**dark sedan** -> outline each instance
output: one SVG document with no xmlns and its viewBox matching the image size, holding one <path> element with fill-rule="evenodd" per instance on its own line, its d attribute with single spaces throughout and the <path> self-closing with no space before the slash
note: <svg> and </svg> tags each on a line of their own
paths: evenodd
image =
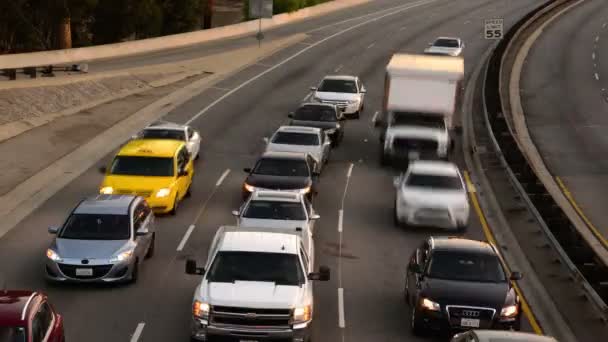
<svg viewBox="0 0 608 342">
<path fill-rule="evenodd" d="M 472 329 L 489 329 L 520 330 L 521 308 L 520 300 L 510 281 L 522 279 L 521 273 L 513 272 L 509 277 L 504 269 L 494 246 L 485 242 L 453 237 L 431 237 L 418 248 L 411 257 L 406 276 L 405 297 L 411 309 L 411 328 L 414 334 L 421 334 L 430 330 L 439 332 L 452 333 Z"/>
<path fill-rule="evenodd" d="M 296 192 L 307 195 L 310 200 L 315 192 L 317 180 L 319 173 L 312 171 L 316 169 L 315 160 L 309 154 L 288 152 L 265 152 L 258 160 L 253 168 L 245 168 L 244 170 L 248 175 L 243 185 L 243 199 L 247 199 L 254 190 L 279 190 Z"/>
<path fill-rule="evenodd" d="M 304 126 L 320 128 L 324 130 L 330 137 L 333 147 L 338 146 L 344 137 L 345 118 L 340 109 L 333 104 L 313 103 L 304 103 L 294 112 L 289 114 L 288 117 L 291 118 L 290 125 L 295 126 Z"/>
</svg>

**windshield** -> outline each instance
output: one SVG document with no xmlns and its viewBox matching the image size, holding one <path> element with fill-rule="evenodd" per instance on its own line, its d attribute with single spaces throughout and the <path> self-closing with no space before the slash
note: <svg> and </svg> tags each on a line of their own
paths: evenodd
<svg viewBox="0 0 608 342">
<path fill-rule="evenodd" d="M 459 47 L 458 41 L 453 39 L 439 39 L 435 41 L 433 45 L 438 47 L 457 48 Z"/>
<path fill-rule="evenodd" d="M 459 177 L 455 176 L 443 176 L 423 174 L 411 174 L 406 182 L 407 186 L 420 187 L 441 189 L 454 190 L 459 190 L 464 189 Z"/>
<path fill-rule="evenodd" d="M 157 129 L 147 129 L 142 131 L 141 136 L 142 138 L 151 139 L 165 139 L 185 141 L 186 139 L 184 130 Z"/>
<path fill-rule="evenodd" d="M 391 125 L 421 126 L 441 129 L 445 128 L 445 122 L 442 115 L 436 114 L 425 113 L 403 112 L 395 112 L 392 116 Z"/>
<path fill-rule="evenodd" d="M 59 238 L 67 239 L 90 240 L 126 240 L 130 238 L 130 217 L 127 215 L 110 215 L 106 214 L 102 215 L 92 214 L 72 214 L 67 221 L 58 235 Z"/>
<path fill-rule="evenodd" d="M 254 252 L 244 252 L 222 251 L 217 254 L 207 276 L 208 282 L 221 282 L 232 283 L 236 281 L 248 281 L 273 282 L 277 285 L 298 286 L 302 285 L 305 281 L 304 275 L 299 261 L 297 255 L 293 254 Z"/>
<path fill-rule="evenodd" d="M 26 329 L 23 327 L 14 327 L 0 326 L 0 342 L 26 342 Z"/>
<path fill-rule="evenodd" d="M 428 277 L 433 278 L 463 281 L 486 282 L 506 282 L 506 277 L 504 271 L 497 256 L 493 255 L 477 253 L 458 252 L 436 251 L 432 256 L 427 271 Z"/>
<path fill-rule="evenodd" d="M 315 146 L 319 145 L 319 138 L 317 134 L 304 133 L 286 132 L 277 132 L 273 137 L 271 142 L 275 144 L 299 145 L 310 146 Z"/>
<path fill-rule="evenodd" d="M 125 156 L 117 156 L 114 160 L 110 169 L 110 174 L 115 175 L 151 176 L 165 177 L 174 176 L 174 169 L 173 158 L 147 157 Z"/>
<path fill-rule="evenodd" d="M 325 106 L 308 105 L 299 108 L 295 113 L 294 118 L 295 120 L 308 121 L 313 121 L 334 122 L 338 121 L 337 118 L 336 112 L 333 108 Z"/>
<path fill-rule="evenodd" d="M 286 176 L 309 177 L 310 175 L 308 167 L 305 161 L 301 159 L 289 159 L 283 158 L 279 159 L 263 158 L 258 161 L 253 171 L 254 174 L 277 176 Z"/>
<path fill-rule="evenodd" d="M 326 79 L 321 84 L 318 89 L 319 92 L 324 92 L 347 93 L 354 93 L 352 94 L 358 93 L 357 87 L 355 81 L 347 80 L 342 80 Z"/>
<path fill-rule="evenodd" d="M 306 220 L 305 210 L 303 206 L 300 202 L 289 202 L 269 201 L 255 200 L 250 202 L 243 215 L 246 218 L 262 219 L 285 220 L 300 220 L 298 221 Z"/>
</svg>

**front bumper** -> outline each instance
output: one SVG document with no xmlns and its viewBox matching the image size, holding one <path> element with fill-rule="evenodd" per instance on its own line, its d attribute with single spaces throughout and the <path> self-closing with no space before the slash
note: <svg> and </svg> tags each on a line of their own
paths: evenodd
<svg viewBox="0 0 608 342">
<path fill-rule="evenodd" d="M 135 266 L 135 259 L 128 260 L 123 262 L 113 263 L 102 261 L 95 261 L 91 260 L 91 264 L 83 265 L 80 259 L 66 259 L 59 263 L 51 260 L 47 259 L 45 269 L 45 275 L 48 280 L 56 282 L 69 283 L 101 283 L 124 282 L 130 280 L 132 272 Z M 87 276 L 77 275 L 76 269 L 91 269 L 93 275 Z"/>
<path fill-rule="evenodd" d="M 399 221 L 408 225 L 412 226 L 431 227 L 447 229 L 456 229 L 461 227 L 465 227 L 468 223 L 469 217 L 469 210 L 461 211 L 451 211 L 446 208 L 418 208 L 410 206 L 406 206 L 400 203 L 396 208 L 396 215 Z"/>
<path fill-rule="evenodd" d="M 160 198 L 152 196 L 145 198 L 148 204 L 152 210 L 156 213 L 162 214 L 163 213 L 167 213 L 172 210 L 173 206 L 173 200 L 176 194 L 172 193 L 168 196 Z"/>
<path fill-rule="evenodd" d="M 267 341 L 274 341 L 272 340 L 295 342 L 308 342 L 311 333 L 310 322 L 305 324 L 300 328 L 287 327 L 285 328 L 279 327 L 275 328 L 269 327 L 239 326 L 229 325 L 209 325 L 208 321 L 195 318 L 193 318 L 191 324 L 191 336 L 193 340 L 200 341 L 208 341 L 210 336 L 232 337 L 237 341 L 240 339 L 244 340 Z"/>
<path fill-rule="evenodd" d="M 361 103 L 357 102 L 356 103 L 344 105 L 345 106 L 339 106 L 339 107 L 343 112 L 344 115 L 351 115 L 356 113 L 359 112 L 360 108 L 360 104 Z"/>
<path fill-rule="evenodd" d="M 469 330 L 474 329 L 508 330 L 518 330 L 518 325 L 519 317 L 516 317 L 509 320 L 502 320 L 498 319 L 484 320 L 480 321 L 479 327 L 474 327 L 462 326 L 459 319 L 449 318 L 443 309 L 441 312 L 424 310 L 417 311 L 417 324 L 420 324 L 423 329 L 441 333 L 447 333 L 452 334 Z"/>
</svg>

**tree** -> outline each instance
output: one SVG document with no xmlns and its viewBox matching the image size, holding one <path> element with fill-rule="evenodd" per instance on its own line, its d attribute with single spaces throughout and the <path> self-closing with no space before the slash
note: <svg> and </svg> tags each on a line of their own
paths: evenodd
<svg viewBox="0 0 608 342">
<path fill-rule="evenodd" d="M 97 5 L 94 12 L 94 22 L 92 26 L 93 44 L 104 44 L 117 42 L 131 35 L 135 32 L 135 25 L 131 18 L 133 0 L 102 0 Z"/>
<path fill-rule="evenodd" d="M 162 6 L 164 15 L 163 20 L 163 25 L 162 34 L 172 34 L 192 31 L 200 27 L 201 0 L 162 0 Z"/>
<path fill-rule="evenodd" d="M 160 35 L 162 30 L 163 20 L 163 13 L 161 8 L 156 0 L 137 0 L 137 3 L 134 9 L 135 33 L 136 38 L 139 39 L 153 37 Z"/>
</svg>

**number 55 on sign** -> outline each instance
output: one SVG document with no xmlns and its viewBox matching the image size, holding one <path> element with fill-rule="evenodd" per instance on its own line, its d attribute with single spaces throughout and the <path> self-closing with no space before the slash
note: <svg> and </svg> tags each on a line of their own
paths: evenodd
<svg viewBox="0 0 608 342">
<path fill-rule="evenodd" d="M 503 36 L 503 19 L 486 19 L 484 22 L 484 33 L 485 39 L 501 39 Z"/>
</svg>

